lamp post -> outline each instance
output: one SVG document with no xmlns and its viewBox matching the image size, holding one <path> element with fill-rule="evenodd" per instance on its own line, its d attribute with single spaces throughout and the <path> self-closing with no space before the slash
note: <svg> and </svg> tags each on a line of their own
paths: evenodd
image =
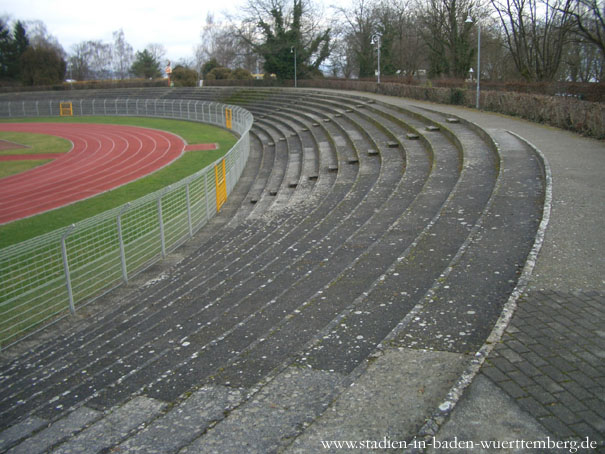
<svg viewBox="0 0 605 454">
<path fill-rule="evenodd" d="M 477 22 L 478 30 L 477 58 L 477 62 L 476 85 L 476 108 L 479 109 L 480 107 L 480 56 L 481 34 L 481 27 L 479 22 Z M 469 13 L 464 23 L 474 23 Z"/>
<path fill-rule="evenodd" d="M 296 49 L 295 47 L 291 47 L 291 53 L 294 53 L 294 87 L 297 88 L 297 58 Z"/>
<path fill-rule="evenodd" d="M 377 47 L 377 57 L 378 61 L 377 78 L 377 83 L 380 84 L 381 67 L 380 64 L 381 43 L 381 36 L 377 34 L 373 36 L 372 41 Z"/>
</svg>

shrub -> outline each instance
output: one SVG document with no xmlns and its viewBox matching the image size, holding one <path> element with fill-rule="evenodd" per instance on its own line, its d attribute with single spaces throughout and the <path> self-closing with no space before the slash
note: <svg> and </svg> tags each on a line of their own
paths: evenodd
<svg viewBox="0 0 605 454">
<path fill-rule="evenodd" d="M 241 68 L 236 68 L 231 74 L 231 79 L 240 80 L 249 80 L 253 79 L 251 72 L 245 69 Z"/>
<path fill-rule="evenodd" d="M 198 73 L 191 69 L 186 68 L 182 66 L 176 66 L 172 72 L 171 77 L 171 82 L 173 82 L 175 87 L 192 87 L 197 85 L 198 77 Z"/>
<path fill-rule="evenodd" d="M 497 112 L 515 116 L 569 130 L 585 135 L 600 139 L 605 139 L 605 103 L 583 101 L 575 97 L 567 96 L 551 96 L 518 92 L 487 90 L 482 90 L 480 103 L 483 110 Z M 366 81 L 325 79 L 323 80 L 307 80 L 299 81 L 299 86 L 313 88 L 326 88 L 362 91 L 429 101 L 444 104 L 450 103 L 475 107 L 474 84 L 469 88 L 448 88 L 432 86 L 419 86 L 390 83 L 378 83 Z M 449 85 L 440 80 L 439 85 Z"/>
<path fill-rule="evenodd" d="M 221 80 L 230 79 L 231 77 L 231 71 L 229 68 L 221 67 L 216 67 L 207 73 L 206 78 L 208 80 Z"/>
<path fill-rule="evenodd" d="M 451 88 L 450 90 L 450 94 L 449 103 L 455 105 L 463 105 L 465 101 L 465 94 L 463 90 L 458 88 Z"/>
</svg>

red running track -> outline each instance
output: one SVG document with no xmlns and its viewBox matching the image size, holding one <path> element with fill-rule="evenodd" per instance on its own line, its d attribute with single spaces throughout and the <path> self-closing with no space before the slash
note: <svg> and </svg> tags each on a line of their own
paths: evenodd
<svg viewBox="0 0 605 454">
<path fill-rule="evenodd" d="M 50 162 L 27 171 L 0 179 L 0 224 L 31 216 L 81 200 L 115 188 L 149 174 L 171 163 L 183 153 L 186 144 L 181 138 L 168 132 L 131 126 L 91 124 L 33 123 L 1 123 L 0 131 L 39 133 L 60 136 L 72 142 L 73 148 Z"/>
</svg>

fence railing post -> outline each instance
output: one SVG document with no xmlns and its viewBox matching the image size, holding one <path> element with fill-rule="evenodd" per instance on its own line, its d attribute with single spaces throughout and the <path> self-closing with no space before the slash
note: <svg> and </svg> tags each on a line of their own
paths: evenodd
<svg viewBox="0 0 605 454">
<path fill-rule="evenodd" d="M 119 212 L 117 218 L 117 224 L 119 244 L 122 275 L 124 281 L 127 285 L 128 281 L 127 266 L 125 252 L 125 247 L 123 239 L 122 227 L 121 218 L 124 213 L 130 208 L 131 204 L 129 201 Z"/>
<path fill-rule="evenodd" d="M 210 217 L 209 201 L 208 188 L 208 172 L 206 169 L 204 172 L 204 193 L 205 197 L 206 213 L 206 221 L 208 221 Z"/>
<path fill-rule="evenodd" d="M 166 193 L 170 191 L 171 187 L 172 186 L 168 186 L 159 196 L 157 201 L 158 209 L 158 218 L 160 234 L 161 246 L 162 257 L 165 258 L 166 256 L 166 249 L 165 234 L 163 218 L 162 209 L 162 198 Z"/>
<path fill-rule="evenodd" d="M 188 222 L 189 234 L 190 238 L 193 237 L 192 212 L 191 214 L 190 190 L 190 182 L 187 182 L 186 187 L 186 200 L 187 210 Z"/>
<path fill-rule="evenodd" d="M 166 256 L 165 238 L 163 220 L 162 212 L 161 199 L 162 197 L 160 196 L 157 201 L 158 211 L 158 217 L 160 236 L 162 257 L 165 258 Z"/>
<path fill-rule="evenodd" d="M 66 239 L 68 235 L 72 233 L 76 226 L 73 224 L 67 228 L 61 239 L 61 248 L 63 264 L 69 303 L 70 312 L 75 315 L 75 307 L 73 295 L 69 265 L 67 253 L 66 243 Z"/>
</svg>

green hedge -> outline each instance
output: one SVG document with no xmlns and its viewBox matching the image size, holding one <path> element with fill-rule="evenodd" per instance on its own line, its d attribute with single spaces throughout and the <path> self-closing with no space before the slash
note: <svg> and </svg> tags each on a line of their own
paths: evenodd
<svg viewBox="0 0 605 454">
<path fill-rule="evenodd" d="M 482 90 L 480 102 L 481 109 L 515 116 L 569 130 L 598 139 L 605 139 L 605 103 L 581 101 L 573 97 L 552 96 L 513 92 Z M 390 83 L 381 83 L 346 80 L 304 80 L 299 82 L 299 86 L 311 88 L 324 88 L 361 91 L 434 102 L 444 104 L 455 104 L 475 107 L 475 90 L 460 88 L 446 88 Z"/>
</svg>

